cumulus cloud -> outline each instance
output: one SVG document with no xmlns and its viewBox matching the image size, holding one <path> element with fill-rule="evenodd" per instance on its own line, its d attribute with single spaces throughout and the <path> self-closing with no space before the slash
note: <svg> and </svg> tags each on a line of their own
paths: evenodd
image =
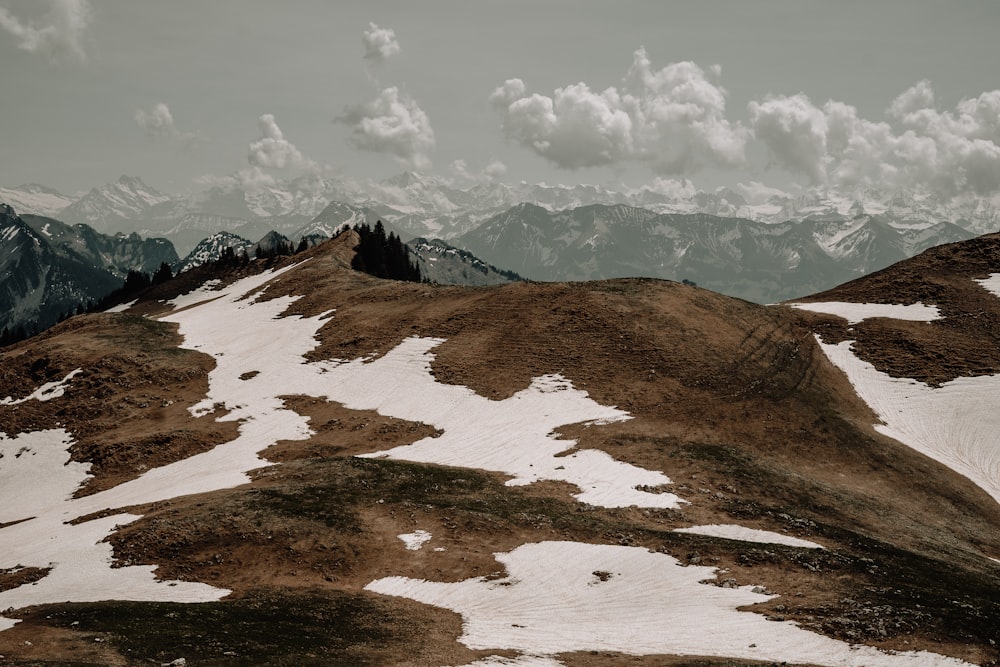
<svg viewBox="0 0 1000 667">
<path fill-rule="evenodd" d="M 0 28 L 15 38 L 20 49 L 33 53 L 41 53 L 47 55 L 53 61 L 68 59 L 83 63 L 86 59 L 84 44 L 86 32 L 91 20 L 92 12 L 88 0 L 49 0 L 47 13 L 38 21 L 24 20 L 14 15 L 6 8 L 0 6 Z"/>
<path fill-rule="evenodd" d="M 389 28 L 381 28 L 372 22 L 362 35 L 362 40 L 365 50 L 364 59 L 374 64 L 379 64 L 399 53 L 401 48 L 393 29 Z"/>
<path fill-rule="evenodd" d="M 206 140 L 196 133 L 182 132 L 176 128 L 173 116 L 168 106 L 164 103 L 157 103 L 148 111 L 140 109 L 135 110 L 133 117 L 138 127 L 142 129 L 146 135 L 155 138 L 162 138 L 177 142 L 186 147 L 191 147 Z"/>
<path fill-rule="evenodd" d="M 298 169 L 314 169 L 318 165 L 314 161 L 307 157 L 293 144 L 285 138 L 282 131 L 278 125 L 273 114 L 264 114 L 259 117 L 258 122 L 261 137 L 249 145 L 248 161 L 253 167 L 281 169 L 289 168 Z"/>
<path fill-rule="evenodd" d="M 195 183 L 201 186 L 209 188 L 220 188 L 227 190 L 238 188 L 250 192 L 277 185 L 278 181 L 273 175 L 264 171 L 258 165 L 237 171 L 232 174 L 223 176 L 212 174 L 206 174 L 194 179 Z"/>
<path fill-rule="evenodd" d="M 435 148 L 435 136 L 428 117 L 413 98 L 393 86 L 383 89 L 374 100 L 366 104 L 347 106 L 343 115 L 334 120 L 352 128 L 349 140 L 355 147 L 372 152 L 392 154 L 400 163 L 417 170 L 429 168 L 431 163 L 429 153 Z"/>
<path fill-rule="evenodd" d="M 507 137 L 560 167 L 570 169 L 614 165 L 628 161 L 640 161 L 661 174 L 680 174 L 711 166 L 733 167 L 743 163 L 748 132 L 739 124 L 728 121 L 725 116 L 725 90 L 710 81 L 705 71 L 692 62 L 675 63 L 655 71 L 643 48 L 636 51 L 621 87 L 610 87 L 598 93 L 583 82 L 556 89 L 552 96 L 529 93 L 522 79 L 510 79 L 493 91 L 490 100 L 502 116 L 502 129 Z M 714 66 L 709 74 L 717 77 L 721 70 Z"/>
<path fill-rule="evenodd" d="M 754 101 L 749 104 L 750 122 L 756 137 L 767 146 L 778 163 L 792 171 L 803 172 L 815 183 L 825 182 L 825 159 L 827 151 L 827 124 L 825 112 L 814 105 L 806 96 L 801 94 L 787 97 L 772 96 L 759 103 Z"/>
<path fill-rule="evenodd" d="M 934 95 L 930 82 L 920 81 L 897 97 L 886 110 L 886 115 L 893 123 L 862 118 L 855 106 L 832 100 L 818 107 L 804 95 L 774 96 L 749 103 L 750 124 L 757 139 L 767 147 L 776 163 L 791 172 L 806 174 L 813 183 L 845 188 L 860 185 L 925 189 L 946 198 L 962 194 L 988 195 L 1000 192 L 1000 89 L 958 102 L 954 111 L 941 111 L 934 106 Z"/>
</svg>

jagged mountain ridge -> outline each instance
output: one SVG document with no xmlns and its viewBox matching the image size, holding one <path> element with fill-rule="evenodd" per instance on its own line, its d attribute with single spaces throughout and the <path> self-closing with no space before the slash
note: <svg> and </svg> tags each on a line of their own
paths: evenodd
<svg viewBox="0 0 1000 667">
<path fill-rule="evenodd" d="M 174 273 L 181 273 L 202 265 L 218 260 L 226 249 L 232 248 L 235 253 L 252 254 L 255 244 L 247 239 L 227 231 L 219 231 L 203 240 L 182 259 L 177 261 L 173 267 Z"/>
<path fill-rule="evenodd" d="M 211 233 L 224 229 L 253 239 L 272 229 L 289 236 L 319 215 L 331 203 L 366 208 L 385 223 L 393 223 L 406 237 L 433 237 L 449 240 L 467 233 L 492 216 L 525 202 L 556 211 L 598 204 L 611 206 L 621 204 L 665 214 L 706 214 L 722 217 L 737 217 L 768 223 L 804 220 L 849 221 L 863 214 L 881 217 L 893 225 L 918 227 L 949 222 L 978 235 L 1000 228 L 1000 213 L 992 200 L 963 196 L 947 202 L 918 192 L 890 192 L 864 187 L 848 193 L 815 189 L 796 195 L 777 192 L 755 194 L 748 186 L 743 194 L 725 186 L 710 192 L 697 190 L 688 182 L 658 182 L 635 189 L 587 185 L 507 184 L 489 181 L 460 187 L 448 179 L 408 172 L 378 182 L 360 182 L 347 178 L 308 175 L 275 184 L 243 187 L 236 181 L 213 185 L 200 192 L 182 197 L 164 195 L 135 177 L 122 177 L 118 182 L 93 189 L 73 204 L 57 211 L 53 200 L 42 201 L 38 185 L 7 189 L 9 202 L 16 196 L 26 203 L 17 210 L 53 216 L 71 222 L 85 222 L 102 231 L 136 232 L 170 238 L 183 254 Z M 26 206 L 35 203 L 44 210 Z"/>
<path fill-rule="evenodd" d="M 96 265 L 71 250 L 52 243 L 26 223 L 6 204 L 0 203 L 0 331 L 25 331 L 40 330 L 52 325 L 63 315 L 92 299 L 97 299 L 121 285 L 121 280 L 105 268 Z"/>
<path fill-rule="evenodd" d="M 721 218 L 704 214 L 662 214 L 622 205 L 610 206 L 596 205 L 556 212 L 525 203 L 496 216 L 456 240 L 456 244 L 489 261 L 536 280 L 585 280 L 632 276 L 688 279 L 713 290 L 764 304 L 820 290 L 899 261 L 932 245 L 967 238 L 969 234 L 955 225 L 945 223 L 917 228 L 893 226 L 880 217 L 861 215 L 846 224 L 838 220 L 807 219 L 799 222 L 765 223 L 739 218 Z"/>
<path fill-rule="evenodd" d="M 0 287 L 4 295 L 0 310 L 0 329 L 32 331 L 40 331 L 55 323 L 60 317 L 104 296 L 121 285 L 123 279 L 131 269 L 152 275 L 164 263 L 170 265 L 178 260 L 171 242 L 161 238 L 142 239 L 138 234 L 107 236 L 83 224 L 69 225 L 54 219 L 35 215 L 18 216 L 14 209 L 0 202 L 3 231 L 0 235 Z"/>
<path fill-rule="evenodd" d="M 23 214 L 22 220 L 49 242 L 90 262 L 109 271 L 118 278 L 124 278 L 131 269 L 152 274 L 164 263 L 171 265 L 178 260 L 174 247 L 166 238 L 143 238 L 136 233 L 126 234 L 119 233 L 112 236 L 102 234 L 85 224 L 69 225 L 48 217 Z"/>
<path fill-rule="evenodd" d="M 217 273 L 191 272 L 162 285 L 127 312 L 76 317 L 34 340 L 0 351 L 0 380 L 17 401 L 46 382 L 60 383 L 62 395 L 0 407 L 0 420 L 30 456 L 0 458 L 0 465 L 33 465 L 47 448 L 25 435 L 47 430 L 73 463 L 51 456 L 59 471 L 88 461 L 90 477 L 75 477 L 53 504 L 35 503 L 28 519 L 20 502 L 5 502 L 0 534 L 1 607 L 22 622 L 0 633 L 0 652 L 14 660 L 207 661 L 232 665 L 345 660 L 371 664 L 472 665 L 544 654 L 548 665 L 606 665 L 624 661 L 779 662 L 840 665 L 959 665 L 991 662 L 1000 583 L 997 503 L 970 480 L 875 428 L 878 418 L 824 349 L 860 332 L 842 319 L 749 303 L 669 281 L 628 279 L 591 283 L 518 284 L 474 289 L 381 281 L 349 270 L 355 239 L 350 232 L 261 272 L 263 261 Z M 889 303 L 930 300 L 947 315 L 934 323 L 867 320 L 860 327 L 889 327 L 944 344 L 962 334 L 996 358 L 996 327 L 975 328 L 974 320 L 1000 322 L 1000 300 L 974 282 L 1000 272 L 1000 244 L 989 238 L 927 252 L 906 269 L 823 297 Z M 74 589 L 59 587 L 85 561 L 119 601 L 64 603 Z M 21 535 L 47 536 L 55 545 L 72 534 L 73 566 L 22 547 Z M 636 507 L 612 506 L 617 493 L 586 495 L 640 471 L 651 474 L 642 484 L 620 489 Z M 578 476 L 611 459 L 621 466 L 584 484 Z M 690 532 L 715 526 L 766 531 Z M 916 354 L 931 363 L 938 351 L 924 345 Z M 521 559 L 528 555 L 548 577 L 541 577 Z"/>
</svg>

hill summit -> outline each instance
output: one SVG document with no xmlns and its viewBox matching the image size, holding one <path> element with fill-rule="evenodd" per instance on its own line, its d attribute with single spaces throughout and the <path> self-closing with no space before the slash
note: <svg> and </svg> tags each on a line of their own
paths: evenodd
<svg viewBox="0 0 1000 667">
<path fill-rule="evenodd" d="M 681 283 L 649 279 L 463 287 L 383 280 L 350 269 L 360 238 L 350 231 L 301 253 L 226 267 L 200 266 L 156 287 L 123 311 L 74 317 L 33 339 L 0 350 L 0 480 L 0 654 L 19 663 L 180 664 L 584 665 L 636 664 L 982 665 L 995 661 L 1000 590 L 996 385 L 991 351 L 1000 317 L 1000 236 L 940 247 L 883 272 L 793 305 L 761 306 Z M 934 371 L 912 378 L 922 360 Z M 937 356 L 956 340 L 951 361 Z"/>
</svg>

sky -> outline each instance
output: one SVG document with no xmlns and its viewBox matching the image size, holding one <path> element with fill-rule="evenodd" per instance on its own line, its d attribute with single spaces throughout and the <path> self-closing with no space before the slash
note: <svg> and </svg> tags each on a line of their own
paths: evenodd
<svg viewBox="0 0 1000 667">
<path fill-rule="evenodd" d="M 130 174 L 165 192 L 183 193 L 234 180 L 247 187 L 307 173 L 381 179 L 411 169 L 469 184 L 488 180 L 642 186 L 688 180 L 701 189 L 741 183 L 777 188 L 886 186 L 921 188 L 946 198 L 971 193 L 995 198 L 1000 190 L 1000 4 L 991 0 L 823 0 L 728 0 L 608 2 L 604 0 L 367 0 L 286 0 L 0 0 L 0 187 L 37 181 L 70 195 Z"/>
</svg>

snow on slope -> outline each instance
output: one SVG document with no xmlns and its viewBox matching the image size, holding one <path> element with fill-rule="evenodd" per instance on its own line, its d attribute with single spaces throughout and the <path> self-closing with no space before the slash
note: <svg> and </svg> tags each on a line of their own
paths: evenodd
<svg viewBox="0 0 1000 667">
<path fill-rule="evenodd" d="M 575 441 L 555 439 L 553 430 L 569 423 L 614 421 L 629 418 L 623 411 L 599 405 L 558 375 L 536 378 L 531 387 L 504 401 L 489 401 L 465 387 L 438 384 L 430 373 L 431 351 L 441 340 L 411 338 L 378 360 L 306 362 L 303 356 L 318 345 L 315 335 L 331 315 L 280 317 L 298 297 L 255 300 L 265 283 L 278 279 L 293 266 L 247 278 L 223 288 L 213 284 L 172 301 L 181 307 L 161 319 L 178 323 L 184 346 L 210 354 L 216 361 L 206 398 L 190 410 L 195 415 L 211 414 L 220 403 L 227 411 L 218 420 L 240 422 L 239 437 L 205 452 L 147 472 L 139 477 L 99 493 L 75 499 L 67 498 L 86 478 L 85 470 L 64 466 L 71 437 L 63 432 L 47 432 L 41 444 L 23 433 L 3 442 L 16 453 L 1 460 L 4 474 L 21 473 L 30 461 L 30 479 L 47 479 L 60 486 L 53 505 L 41 510 L 15 494 L 17 486 L 0 487 L 0 504 L 24 521 L 0 529 L 0 570 L 29 566 L 49 571 L 37 582 L 0 592 L 0 609 L 64 601 L 122 600 L 215 601 L 230 592 L 201 584 L 156 581 L 151 567 L 112 567 L 112 548 L 104 539 L 119 526 L 141 518 L 123 513 L 70 526 L 67 522 L 93 513 L 237 486 L 249 481 L 247 471 L 270 464 L 257 453 L 280 440 L 304 440 L 313 435 L 306 418 L 285 407 L 279 396 L 303 394 L 340 402 L 350 408 L 379 410 L 383 415 L 433 424 L 445 433 L 415 451 L 430 458 L 508 472 L 519 485 L 540 479 L 561 479 L 581 486 L 581 497 L 594 504 L 675 507 L 680 500 L 674 495 L 639 492 L 635 486 L 669 484 L 667 476 L 619 462 L 602 452 L 587 450 L 559 459 L 554 455 L 575 446 Z M 33 451 L 44 446 L 47 454 L 29 457 L 18 467 L 8 462 L 27 442 Z M 58 387 L 35 391 L 31 397 L 55 397 L 69 377 Z M 0 618 L 0 631 L 16 623 Z"/>
<path fill-rule="evenodd" d="M 411 533 L 397 535 L 400 540 L 404 542 L 405 548 L 413 551 L 420 550 L 426 542 L 432 539 L 432 534 L 424 530 L 419 530 L 419 529 Z"/>
<path fill-rule="evenodd" d="M 71 461 L 67 450 L 73 438 L 65 429 L 50 429 L 19 434 L 10 439 L 0 431 L 0 524 L 23 520 L 40 514 L 66 501 L 87 478 L 90 464 Z"/>
<path fill-rule="evenodd" d="M 938 306 L 927 306 L 919 302 L 909 305 L 868 303 L 832 302 L 815 302 L 813 303 L 791 303 L 785 304 L 794 308 L 838 316 L 847 320 L 849 324 L 856 324 L 866 319 L 877 318 L 888 318 L 912 321 L 921 321 L 928 322 L 941 318 Z"/>
<path fill-rule="evenodd" d="M 458 612 L 463 616 L 463 633 L 458 640 L 472 649 L 509 649 L 539 659 L 575 651 L 614 651 L 632 655 L 664 654 L 725 657 L 834 666 L 878 667 L 966 665 L 959 660 L 925 652 L 885 653 L 869 646 L 854 646 L 798 628 L 793 622 L 771 622 L 758 613 L 736 611 L 738 607 L 763 602 L 775 596 L 753 592 L 750 586 L 731 589 L 701 583 L 716 576 L 715 568 L 691 565 L 683 568 L 675 558 L 641 548 L 562 542 L 525 544 L 509 552 L 494 555 L 507 570 L 507 577 L 498 580 L 479 577 L 453 583 L 434 582 L 403 577 L 388 577 L 368 583 L 367 590 L 411 599 Z M 526 661 L 513 664 L 548 664 Z"/>
<path fill-rule="evenodd" d="M 713 524 L 674 529 L 673 532 L 708 536 L 740 541 L 770 544 L 779 544 L 789 546 L 812 549 L 825 549 L 822 545 L 810 541 L 771 531 L 753 529 L 737 525 L 727 524 Z"/>
<path fill-rule="evenodd" d="M 9 396 L 0 400 L 0 405 L 16 405 L 24 403 L 30 400 L 46 401 L 61 397 L 64 393 L 70 380 L 82 371 L 82 369 L 76 369 L 67 375 L 61 380 L 44 384 L 27 396 L 19 399 L 15 399 Z"/>
<path fill-rule="evenodd" d="M 975 280 L 975 282 L 983 287 L 996 296 L 1000 298 L 1000 273 L 992 274 L 987 278 Z"/>
<path fill-rule="evenodd" d="M 875 411 L 882 423 L 875 426 L 876 430 L 938 461 L 974 482 L 1000 503 L 1000 376 L 959 377 L 936 388 L 909 378 L 894 378 L 875 369 L 873 365 L 856 357 L 852 350 L 853 340 L 830 345 L 817 340 L 828 358 L 845 373 L 859 396 Z"/>
</svg>

